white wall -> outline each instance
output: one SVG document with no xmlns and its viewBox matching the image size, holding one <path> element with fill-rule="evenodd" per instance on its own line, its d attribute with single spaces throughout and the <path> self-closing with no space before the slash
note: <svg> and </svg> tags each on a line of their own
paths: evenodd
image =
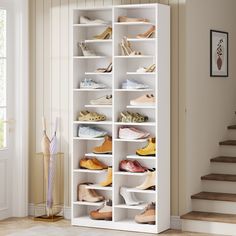
<svg viewBox="0 0 236 236">
<path fill-rule="evenodd" d="M 185 174 L 185 179 L 182 179 L 183 197 L 182 213 L 191 210 L 191 203 L 190 196 L 202 190 L 200 176 L 209 173 L 210 164 L 209 159 L 218 155 L 220 150 L 218 143 L 227 137 L 227 125 L 235 123 L 235 118 L 234 113 L 236 109 L 236 68 L 235 64 L 236 60 L 236 29 L 235 25 L 236 19 L 236 0 L 187 0 L 186 5 L 186 61 L 185 67 L 186 77 L 186 92 L 185 96 L 186 106 L 186 122 L 185 129 L 186 133 L 185 152 L 185 158 L 181 157 L 180 165 Z M 210 29 L 220 30 L 229 32 L 229 78 L 212 78 L 209 76 L 210 60 Z"/>
</svg>

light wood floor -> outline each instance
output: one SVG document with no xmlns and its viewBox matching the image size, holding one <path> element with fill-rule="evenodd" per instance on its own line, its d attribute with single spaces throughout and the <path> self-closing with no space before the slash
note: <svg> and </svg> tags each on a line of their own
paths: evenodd
<svg viewBox="0 0 236 236">
<path fill-rule="evenodd" d="M 41 222 L 36 222 L 29 218 L 12 218 L 2 221 L 0 221 L 0 236 L 5 236 L 12 233 L 19 232 L 23 230 L 28 229 L 35 226 L 48 225 L 52 225 L 58 227 L 72 227 L 69 221 L 65 220 L 53 223 Z M 184 232 L 173 230 L 169 230 L 161 234 L 161 235 L 170 236 L 189 235 L 187 236 L 209 236 L 209 234 L 199 234 Z M 121 235 L 124 236 L 143 236 L 144 234 L 127 232 L 122 232 Z M 100 235 L 101 231 L 101 229 L 94 229 L 93 236 Z M 77 227 L 78 231 L 78 236 L 79 236 L 82 229 L 83 228 Z M 145 234 L 146 235 L 154 235 L 152 234 Z M 83 230 L 84 232 L 84 227 Z"/>
</svg>

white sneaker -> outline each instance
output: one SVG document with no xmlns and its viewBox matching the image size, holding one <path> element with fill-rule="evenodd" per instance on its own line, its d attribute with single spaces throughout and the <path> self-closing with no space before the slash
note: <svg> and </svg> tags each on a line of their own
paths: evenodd
<svg viewBox="0 0 236 236">
<path fill-rule="evenodd" d="M 89 138 L 94 138 L 103 137 L 107 135 L 107 132 L 103 130 L 96 127 L 84 126 L 79 126 L 78 131 L 78 137 Z"/>
<path fill-rule="evenodd" d="M 130 80 L 128 79 L 122 83 L 122 89 L 145 89 L 149 88 L 149 86 L 142 83 L 140 83 L 134 80 Z"/>
<path fill-rule="evenodd" d="M 80 82 L 80 88 L 83 89 L 104 89 L 108 87 L 105 84 L 99 83 L 91 79 L 87 78 L 84 79 L 84 80 Z"/>
<path fill-rule="evenodd" d="M 107 95 L 102 97 L 101 97 L 94 100 L 92 100 L 91 99 L 90 104 L 95 105 L 112 105 L 112 95 Z"/>
<path fill-rule="evenodd" d="M 80 24 L 109 24 L 109 22 L 99 19 L 91 19 L 88 17 L 84 16 L 80 16 Z"/>
</svg>

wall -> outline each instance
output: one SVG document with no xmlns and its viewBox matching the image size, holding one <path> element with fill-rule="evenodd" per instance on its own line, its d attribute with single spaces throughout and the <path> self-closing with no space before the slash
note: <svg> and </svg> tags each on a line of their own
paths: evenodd
<svg viewBox="0 0 236 236">
<path fill-rule="evenodd" d="M 186 59 L 185 57 L 186 65 L 185 69 L 186 81 L 186 91 L 185 98 L 186 104 L 185 127 L 185 154 L 181 155 L 180 162 L 181 165 L 180 172 L 184 172 L 182 178 L 185 182 L 180 189 L 181 193 L 182 203 L 180 211 L 185 212 L 191 210 L 191 202 L 190 198 L 191 194 L 199 192 L 202 189 L 200 177 L 205 174 L 210 173 L 210 164 L 209 159 L 219 154 L 219 147 L 218 142 L 226 138 L 227 131 L 226 126 L 235 122 L 234 113 L 236 105 L 236 79 L 236 69 L 235 65 L 236 57 L 236 29 L 234 23 L 236 19 L 235 11 L 236 7 L 236 0 L 230 0 L 225 1 L 221 0 L 187 0 L 185 8 L 186 12 L 185 18 L 186 26 Z M 210 60 L 210 55 L 209 51 L 210 45 L 210 29 L 220 30 L 229 32 L 229 79 L 219 78 L 212 78 L 209 76 Z"/>
<path fill-rule="evenodd" d="M 30 0 L 30 99 L 30 147 L 29 151 L 30 161 L 30 175 L 29 199 L 30 203 L 34 203 L 34 196 L 43 180 L 36 177 L 40 169 L 35 153 L 41 151 L 40 144 L 42 133 L 41 117 L 44 115 L 47 120 L 48 132 L 50 135 L 55 117 L 60 116 L 60 125 L 58 134 L 59 140 L 59 149 L 65 153 L 64 163 L 65 167 L 65 202 L 66 206 L 70 206 L 70 156 L 69 152 L 70 148 L 70 127 L 68 114 L 70 107 L 69 101 L 70 91 L 70 81 L 72 73 L 70 65 L 72 56 L 69 52 L 69 45 L 72 41 L 71 36 L 71 23 L 70 18 L 72 9 L 78 7 L 95 7 L 99 6 L 117 4 L 153 3 L 158 2 L 171 5 L 172 17 L 172 84 L 171 88 L 172 92 L 172 172 L 172 215 L 179 215 L 179 162 L 178 158 L 179 150 L 179 90 L 179 67 L 178 63 L 179 59 L 179 4 L 186 0 L 161 0 L 159 1 L 151 0 L 70 0 Z"/>
</svg>

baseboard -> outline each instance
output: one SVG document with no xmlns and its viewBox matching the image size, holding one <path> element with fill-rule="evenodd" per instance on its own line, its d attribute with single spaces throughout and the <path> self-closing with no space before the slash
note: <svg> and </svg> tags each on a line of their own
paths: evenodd
<svg viewBox="0 0 236 236">
<path fill-rule="evenodd" d="M 28 215 L 30 216 L 34 216 L 35 214 L 35 212 L 36 210 L 39 215 L 43 214 L 41 215 L 43 215 L 45 211 L 45 207 L 42 205 L 37 205 L 37 207 L 34 207 L 36 206 L 32 203 L 31 202 L 28 206 Z M 63 212 L 64 218 L 69 220 L 71 217 L 71 209 L 70 207 L 66 207 L 65 205 Z"/>
<path fill-rule="evenodd" d="M 171 216 L 171 222 L 170 220 L 171 224 L 170 226 L 171 228 L 172 229 L 181 230 L 182 228 L 182 226 L 180 216 Z"/>
</svg>

